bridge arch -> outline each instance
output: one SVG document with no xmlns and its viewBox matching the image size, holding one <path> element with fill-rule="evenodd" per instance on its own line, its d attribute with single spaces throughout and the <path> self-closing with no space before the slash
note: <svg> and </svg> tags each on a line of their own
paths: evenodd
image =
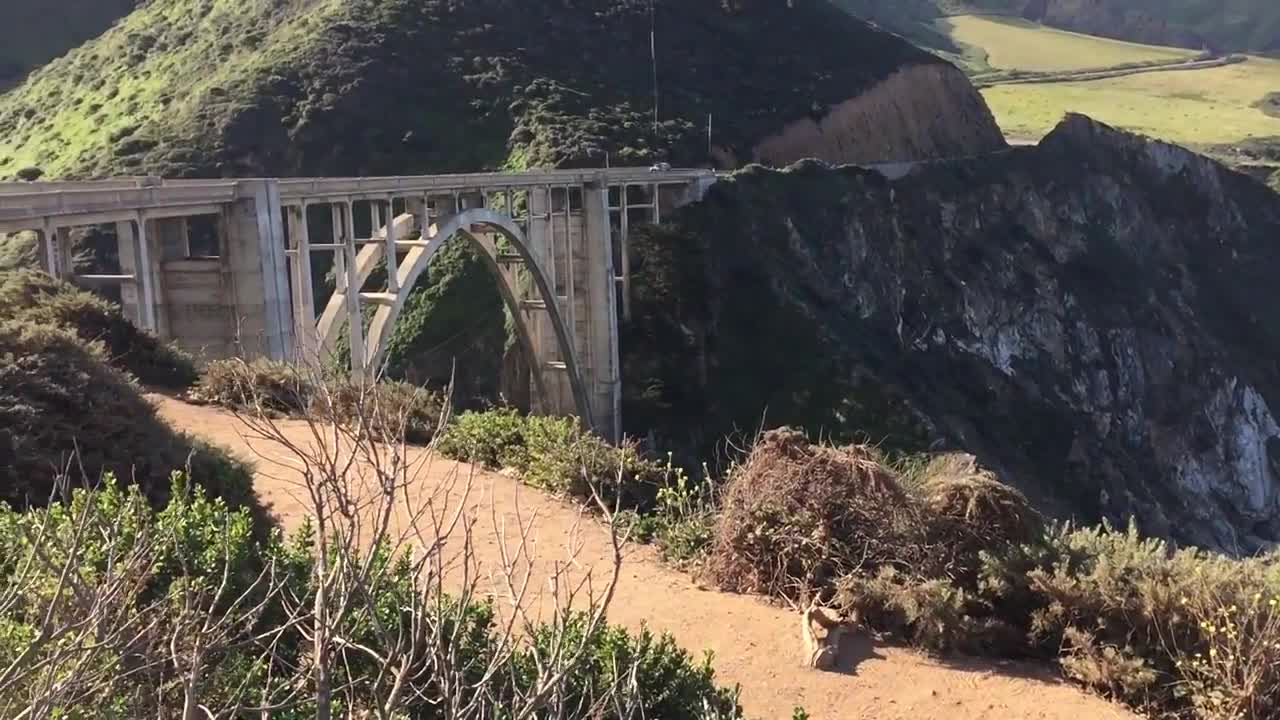
<svg viewBox="0 0 1280 720">
<path fill-rule="evenodd" d="M 558 306 L 546 273 L 530 248 L 523 231 L 509 216 L 483 208 L 473 208 L 445 217 L 423 232 L 423 241 L 414 244 L 396 269 L 399 291 L 391 302 L 377 306 L 368 331 L 368 367 L 376 369 L 382 366 L 396 324 L 410 293 L 436 253 L 450 240 L 456 237 L 465 240 L 480 252 L 496 281 L 499 292 L 513 319 L 518 342 L 533 368 L 533 377 L 539 393 L 548 403 L 552 401 L 545 378 L 546 366 L 540 360 L 516 290 L 501 271 L 496 247 L 479 239 L 476 233 L 477 227 L 498 234 L 505 238 L 519 255 L 530 275 L 550 321 L 569 380 L 577 414 L 590 427 L 594 418 L 573 339 Z M 364 270 L 367 263 L 360 263 L 360 271 Z M 366 249 L 381 247 L 375 244 Z M 376 256 L 368 267 L 376 263 Z"/>
</svg>

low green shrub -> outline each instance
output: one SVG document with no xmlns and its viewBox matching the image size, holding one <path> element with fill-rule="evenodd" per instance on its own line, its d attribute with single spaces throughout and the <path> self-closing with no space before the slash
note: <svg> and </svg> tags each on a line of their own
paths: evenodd
<svg viewBox="0 0 1280 720">
<path fill-rule="evenodd" d="M 1072 677 L 1136 705 L 1152 704 L 1163 708 L 1193 705 L 1198 716 L 1207 720 L 1238 716 L 1209 712 L 1207 703 L 1220 707 L 1280 707 L 1280 666 L 1271 661 L 1280 657 L 1280 611 L 1270 601 L 1280 602 L 1280 555 L 1236 559 L 1192 548 L 1175 550 L 1162 540 L 1142 537 L 1134 525 L 1120 531 L 1105 525 L 1092 528 L 1051 527 L 1040 540 L 1002 557 L 988 557 L 983 583 L 1001 613 L 1026 627 L 1032 649 L 1052 656 L 1067 647 L 1064 668 Z M 1239 647 L 1230 655 L 1243 665 L 1236 674 L 1218 673 L 1210 689 L 1204 678 L 1195 674 L 1197 659 L 1217 657 L 1223 642 L 1248 637 L 1248 647 Z"/>
<path fill-rule="evenodd" d="M 0 272 L 0 320 L 24 321 L 38 326 L 66 328 L 72 331 L 84 342 L 100 342 L 106 351 L 105 358 L 114 366 L 131 374 L 144 385 L 170 389 L 186 389 L 198 379 L 195 364 L 190 356 L 150 333 L 140 330 L 125 318 L 119 306 L 89 292 L 35 271 Z"/>
<path fill-rule="evenodd" d="M 525 450 L 524 432 L 527 424 L 525 417 L 513 409 L 497 409 L 483 412 L 465 412 L 455 416 L 440 436 L 437 443 L 437 450 L 449 457 L 465 462 L 470 462 L 492 470 L 498 470 L 510 467 L 524 467 L 528 462 Z"/>
<path fill-rule="evenodd" d="M 291 614 L 291 608 L 314 606 L 318 586 L 314 527 L 306 523 L 288 539 L 276 534 L 264 542 L 254 539 L 249 515 L 208 496 L 176 474 L 167 508 L 156 512 L 136 489 L 122 490 L 110 477 L 98 490 L 76 490 L 67 502 L 23 514 L 0 505 L 0 670 L 17 662 L 18 673 L 0 675 L 0 715 L 18 716 L 40 698 L 54 697 L 53 715 L 69 717 L 163 717 L 182 705 L 189 686 L 202 707 L 217 709 L 268 697 L 285 698 L 284 717 L 315 717 L 314 655 L 307 629 L 314 618 Z M 451 718 L 450 706 L 469 705 L 476 716 L 503 717 L 514 697 L 529 698 L 550 679 L 558 678 L 540 703 L 567 720 L 607 717 L 658 717 L 679 720 L 740 719 L 737 691 L 717 687 L 709 656 L 697 663 L 668 636 L 601 625 L 589 634 L 585 615 L 572 615 L 507 636 L 489 604 L 464 602 L 442 595 L 434 583 L 422 583 L 408 562 L 378 545 L 365 584 L 353 588 L 355 601 L 340 617 L 339 638 L 328 651 L 338 715 L 364 716 L 390 692 L 391 683 L 375 660 L 406 649 L 397 643 L 411 637 L 427 644 L 401 659 L 408 664 L 397 717 Z M 197 659 L 202 669 L 195 687 L 181 682 Z M 334 545 L 331 567 L 343 567 L 341 546 Z M 87 626 L 81 620 L 90 611 L 105 627 Z M 566 654 L 578 646 L 586 648 L 581 656 Z"/>
<path fill-rule="evenodd" d="M 628 509 L 651 510 L 668 471 L 658 463 L 642 457 L 634 445 L 613 446 L 581 427 L 576 419 L 533 416 L 523 416 L 512 410 L 501 409 L 482 412 L 466 412 L 457 416 L 441 435 L 437 449 L 448 457 L 482 465 L 491 469 L 511 469 L 527 484 L 537 488 L 582 499 L 590 498 L 594 489 L 606 503 Z"/>
<path fill-rule="evenodd" d="M 665 475 L 667 480 L 658 490 L 655 509 L 648 517 L 647 533 L 659 549 L 664 559 L 679 566 L 686 566 L 704 560 L 712 544 L 718 507 L 718 499 L 714 482 L 708 469 L 704 466 L 701 482 L 693 480 L 684 469 L 672 465 L 669 457 Z"/>
</svg>

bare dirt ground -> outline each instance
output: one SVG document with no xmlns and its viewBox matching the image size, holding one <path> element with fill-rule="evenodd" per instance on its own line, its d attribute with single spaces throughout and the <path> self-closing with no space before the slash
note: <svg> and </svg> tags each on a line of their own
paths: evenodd
<svg viewBox="0 0 1280 720">
<path fill-rule="evenodd" d="M 882 644 L 861 633 L 842 646 L 839 672 L 824 673 L 801 667 L 798 614 L 760 599 L 705 590 L 686 575 L 661 563 L 650 547 L 629 548 L 609 616 L 611 622 L 635 629 L 645 622 L 652 630 L 669 633 L 695 656 L 712 651 L 717 678 L 723 685 L 741 685 L 743 706 L 749 717 L 786 720 L 796 706 L 803 706 L 815 720 L 915 720 L 931 718 L 954 720 L 989 720 L 1019 718 L 1054 720 L 1132 720 L 1132 713 L 1063 682 L 1047 669 L 1019 664 L 960 659 L 934 660 L 908 649 Z M 534 516 L 541 563 L 564 558 L 567 539 L 578 529 L 583 543 L 577 562 L 608 567 L 611 555 L 607 533 L 564 502 L 531 490 L 500 474 L 477 472 L 468 504 L 480 520 L 475 527 L 475 548 L 480 563 L 499 563 L 500 534 L 491 518 L 513 520 L 517 510 L 526 519 Z M 304 515 L 288 470 L 276 464 L 287 456 L 280 448 L 247 439 L 245 427 L 230 414 L 217 409 L 190 405 L 163 396 L 152 396 L 162 416 L 177 428 L 228 448 L 259 465 L 257 492 L 287 528 L 297 524 Z M 424 493 L 455 480 L 459 471 L 468 474 L 472 469 L 441 459 L 426 465 L 420 479 Z M 309 436 L 303 423 L 283 420 L 280 425 L 300 442 Z"/>
</svg>

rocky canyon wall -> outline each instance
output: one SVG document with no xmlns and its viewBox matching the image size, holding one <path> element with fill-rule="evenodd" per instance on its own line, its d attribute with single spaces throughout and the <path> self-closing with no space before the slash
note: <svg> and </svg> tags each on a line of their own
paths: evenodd
<svg viewBox="0 0 1280 720">
<path fill-rule="evenodd" d="M 1123 523 L 1134 517 L 1144 531 L 1229 551 L 1248 552 L 1280 541 L 1280 323 L 1271 309 L 1280 303 L 1280 197 L 1262 184 L 1178 147 L 1152 142 L 1074 115 L 1036 147 L 1009 150 L 983 159 L 927 163 L 893 182 L 876 172 L 803 163 L 782 172 L 753 168 L 715 186 L 702 204 L 689 208 L 635 244 L 633 318 L 624 331 L 626 415 L 634 433 L 655 429 L 669 443 L 782 424 L 799 425 L 837 441 L 862 440 L 894 449 L 962 448 L 974 453 L 1057 517 Z"/>
</svg>

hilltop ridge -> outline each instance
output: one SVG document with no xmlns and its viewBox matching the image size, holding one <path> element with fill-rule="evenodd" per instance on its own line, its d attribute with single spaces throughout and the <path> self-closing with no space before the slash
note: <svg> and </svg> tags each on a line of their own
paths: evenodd
<svg viewBox="0 0 1280 720">
<path fill-rule="evenodd" d="M 997 148 L 1003 140 L 979 96 L 948 64 L 894 36 L 871 29 L 822 0 L 731 2 L 705 0 L 658 6 L 651 23 L 656 31 L 658 123 L 654 124 L 649 5 L 631 0 L 413 2 L 409 0 L 236 0 L 152 0 L 102 35 L 32 74 L 25 83 L 0 99 L 0 177 L 34 165 L 53 178 L 148 172 L 172 176 L 376 174 L 558 165 L 614 165 L 665 159 L 685 164 L 749 162 L 756 142 L 796 121 L 814 118 L 913 67 L 934 66 L 949 78 L 916 89 L 928 142 L 889 141 L 888 153 L 936 156 Z M 849 135 L 849 141 L 887 149 L 882 138 Z M 964 123 L 947 122 L 954 106 L 964 106 Z M 707 148 L 707 120 L 712 124 L 712 148 Z M 898 92 L 913 93 L 912 83 L 903 81 Z"/>
</svg>

